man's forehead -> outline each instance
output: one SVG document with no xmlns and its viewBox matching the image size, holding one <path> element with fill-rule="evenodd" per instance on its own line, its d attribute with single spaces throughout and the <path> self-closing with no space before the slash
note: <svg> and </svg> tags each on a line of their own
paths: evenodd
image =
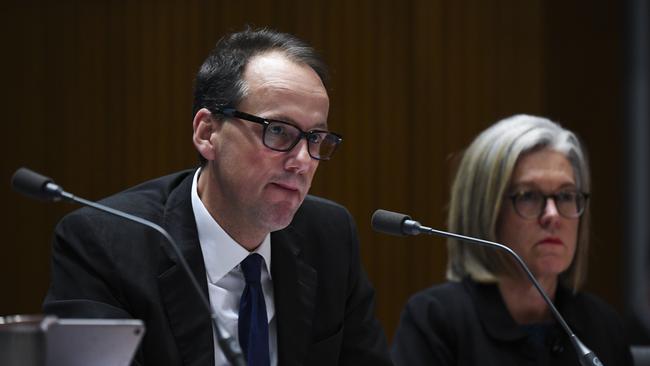
<svg viewBox="0 0 650 366">
<path fill-rule="evenodd" d="M 243 111 L 269 118 L 278 119 L 298 125 L 301 129 L 326 129 L 329 106 L 329 96 L 318 74 L 308 65 L 292 61 L 279 51 L 260 55 L 250 60 L 243 75 L 243 79 L 245 83 L 245 96 L 240 102 L 238 106 Z"/>
<path fill-rule="evenodd" d="M 286 55 L 278 50 L 258 55 L 250 59 L 244 71 L 243 76 L 248 88 L 262 88 L 266 86 L 292 90 L 297 88 L 304 92 L 322 94 L 325 90 L 324 86 L 319 76 L 309 65 L 293 61 Z"/>
</svg>

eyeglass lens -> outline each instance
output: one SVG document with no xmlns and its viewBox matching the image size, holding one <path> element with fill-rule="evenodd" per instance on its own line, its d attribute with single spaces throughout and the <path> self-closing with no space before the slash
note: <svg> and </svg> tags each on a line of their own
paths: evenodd
<svg viewBox="0 0 650 366">
<path fill-rule="evenodd" d="M 585 205 L 585 197 L 582 193 L 573 191 L 564 191 L 549 195 L 545 195 L 538 191 L 527 191 L 517 193 L 512 196 L 514 206 L 516 211 L 524 218 L 535 218 L 540 216 L 546 207 L 548 198 L 552 198 L 557 209 L 560 215 L 567 218 L 577 218 L 583 213 Z"/>
<path fill-rule="evenodd" d="M 270 121 L 264 132 L 263 141 L 266 146 L 272 149 L 282 151 L 287 151 L 293 148 L 303 136 L 303 132 L 296 127 L 290 124 L 277 121 Z M 305 133 L 308 141 L 308 150 L 310 155 L 315 158 L 325 160 L 330 158 L 339 143 L 339 138 L 331 133 L 325 132 L 312 131 Z"/>
</svg>

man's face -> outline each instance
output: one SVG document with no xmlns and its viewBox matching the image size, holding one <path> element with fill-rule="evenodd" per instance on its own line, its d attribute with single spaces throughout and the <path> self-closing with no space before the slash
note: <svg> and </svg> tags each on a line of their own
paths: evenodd
<svg viewBox="0 0 650 366">
<path fill-rule="evenodd" d="M 264 146 L 262 140 L 263 126 L 242 119 L 230 118 L 224 122 L 212 122 L 218 125 L 210 140 L 214 146 L 215 158 L 207 163 L 212 172 L 215 191 L 213 199 L 218 216 L 222 216 L 229 226 L 237 225 L 242 230 L 258 230 L 269 232 L 281 229 L 288 225 L 308 192 L 319 161 L 312 159 L 308 152 L 307 141 L 303 138 L 291 151 L 285 152 L 274 151 Z M 316 129 L 326 130 L 329 105 L 327 92 L 315 71 L 308 66 L 292 62 L 279 52 L 272 52 L 254 57 L 249 61 L 243 74 L 247 93 L 236 109 L 260 117 L 285 121 L 295 125 L 304 131 Z"/>
</svg>

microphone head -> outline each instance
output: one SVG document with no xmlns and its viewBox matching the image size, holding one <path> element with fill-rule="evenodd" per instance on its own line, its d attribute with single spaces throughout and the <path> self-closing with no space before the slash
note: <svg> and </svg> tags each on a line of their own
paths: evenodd
<svg viewBox="0 0 650 366">
<path fill-rule="evenodd" d="M 381 209 L 377 209 L 373 214 L 371 220 L 371 225 L 374 230 L 383 233 L 400 236 L 408 235 L 409 233 L 404 230 L 404 222 L 407 220 L 411 220 L 410 216 L 394 212 Z"/>
<path fill-rule="evenodd" d="M 13 175 L 11 181 L 11 185 L 14 190 L 27 196 L 41 200 L 53 200 L 59 198 L 56 190 L 50 189 L 49 185 L 55 186 L 52 179 L 44 176 L 24 167 L 20 167 Z"/>
</svg>

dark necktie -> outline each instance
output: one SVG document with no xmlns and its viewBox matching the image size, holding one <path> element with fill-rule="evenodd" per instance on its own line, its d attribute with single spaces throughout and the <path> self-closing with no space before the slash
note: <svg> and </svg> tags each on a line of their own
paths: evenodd
<svg viewBox="0 0 650 366">
<path fill-rule="evenodd" d="M 244 290 L 241 297 L 239 309 L 238 332 L 240 345 L 247 360 L 247 366 L 269 366 L 270 364 L 268 333 L 268 326 L 265 302 L 260 280 L 261 276 L 261 268 L 264 262 L 261 255 L 255 253 L 250 255 L 241 262 L 241 267 L 243 271 L 246 283 Z"/>
</svg>

